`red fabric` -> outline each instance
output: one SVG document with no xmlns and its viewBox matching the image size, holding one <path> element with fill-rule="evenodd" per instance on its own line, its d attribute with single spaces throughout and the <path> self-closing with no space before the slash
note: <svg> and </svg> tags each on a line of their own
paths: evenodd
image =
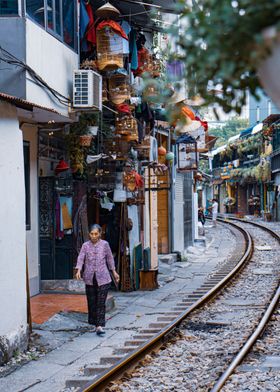
<svg viewBox="0 0 280 392">
<path fill-rule="evenodd" d="M 117 34 L 121 36 L 125 39 L 128 40 L 128 37 L 125 32 L 120 25 L 116 22 L 112 20 L 105 20 L 98 24 L 97 29 L 98 30 L 100 30 L 104 28 L 105 27 L 111 27 L 114 31 Z"/>
<path fill-rule="evenodd" d="M 142 74 L 145 71 L 144 66 L 145 62 L 147 62 L 149 56 L 149 52 L 147 48 L 143 47 L 142 48 L 138 50 L 137 54 L 138 58 L 138 67 L 134 72 L 135 75 L 138 76 Z"/>
<path fill-rule="evenodd" d="M 182 115 L 183 113 L 184 115 L 189 117 L 191 120 L 195 120 L 195 115 L 191 109 L 187 106 L 184 106 L 181 111 L 182 111 Z"/>
<path fill-rule="evenodd" d="M 93 43 L 91 44 L 96 45 L 96 33 L 94 23 L 94 17 L 92 8 L 89 2 L 86 5 L 86 9 L 90 20 L 88 25 L 86 35 L 85 35 L 88 42 Z"/>
<path fill-rule="evenodd" d="M 135 171 L 131 171 L 131 174 L 133 174 L 135 178 L 135 183 L 137 188 L 142 188 L 144 185 L 143 177 Z"/>
<path fill-rule="evenodd" d="M 207 121 L 203 121 L 197 116 L 196 115 L 195 120 L 200 121 L 202 126 L 204 127 L 205 131 L 205 133 L 208 129 L 208 122 Z"/>
<path fill-rule="evenodd" d="M 116 105 L 116 109 L 120 112 L 122 113 L 131 114 L 131 110 L 128 104 L 118 104 L 120 105 Z"/>
</svg>

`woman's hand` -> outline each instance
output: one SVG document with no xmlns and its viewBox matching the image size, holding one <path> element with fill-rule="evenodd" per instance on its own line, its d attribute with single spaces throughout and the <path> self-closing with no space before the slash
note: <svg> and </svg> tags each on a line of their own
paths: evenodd
<svg viewBox="0 0 280 392">
<path fill-rule="evenodd" d="M 120 278 L 117 272 L 115 270 L 113 271 L 112 271 L 114 279 L 115 279 L 116 283 L 119 283 L 120 279 Z"/>
<path fill-rule="evenodd" d="M 76 278 L 77 280 L 81 280 L 81 272 L 79 268 L 76 273 Z"/>
</svg>

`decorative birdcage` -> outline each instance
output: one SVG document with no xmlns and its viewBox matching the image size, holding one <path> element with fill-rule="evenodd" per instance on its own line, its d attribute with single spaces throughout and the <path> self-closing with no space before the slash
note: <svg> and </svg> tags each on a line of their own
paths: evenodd
<svg viewBox="0 0 280 392">
<path fill-rule="evenodd" d="M 124 116 L 122 117 L 116 117 L 116 121 L 115 126 L 116 126 L 115 133 L 116 135 L 127 136 L 128 136 L 127 141 L 138 140 L 138 132 L 137 123 L 136 119 L 132 116 Z"/>
<path fill-rule="evenodd" d="M 182 135 L 182 136 L 178 138 L 176 142 L 177 146 L 178 167 L 178 171 L 190 171 L 197 170 L 198 168 L 198 160 L 197 143 L 195 139 L 191 136 L 189 135 Z"/>
<path fill-rule="evenodd" d="M 102 22 L 97 27 L 96 33 L 97 55 L 97 62 L 99 70 L 111 70 L 123 67 L 123 37 L 115 32 L 113 28 L 109 25 Z"/>
<path fill-rule="evenodd" d="M 160 60 L 155 57 L 154 55 L 149 55 L 146 67 L 147 67 L 146 71 L 150 73 L 151 76 L 155 78 L 160 76 L 161 67 Z"/>
<path fill-rule="evenodd" d="M 105 142 L 104 140 L 103 147 L 105 153 L 116 157 L 116 160 L 126 160 L 128 157 L 131 146 L 128 141 L 124 141 L 122 137 L 118 136 L 116 136 L 116 137 L 108 139 Z"/>
<path fill-rule="evenodd" d="M 102 79 L 102 102 L 106 102 L 109 101 L 108 92 L 108 79 L 103 76 Z"/>
<path fill-rule="evenodd" d="M 110 101 L 111 101 L 115 104 L 120 104 L 124 102 L 130 98 L 130 88 L 128 75 L 126 75 L 122 73 L 114 73 L 110 76 L 109 81 L 109 93 Z"/>
</svg>

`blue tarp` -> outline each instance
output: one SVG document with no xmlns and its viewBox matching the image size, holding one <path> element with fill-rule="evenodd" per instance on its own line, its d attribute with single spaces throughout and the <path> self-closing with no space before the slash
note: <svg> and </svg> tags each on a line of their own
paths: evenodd
<svg viewBox="0 0 280 392">
<path fill-rule="evenodd" d="M 242 131 L 241 132 L 239 136 L 241 138 L 243 138 L 251 135 L 252 131 L 254 127 L 255 126 L 252 126 Z"/>
</svg>

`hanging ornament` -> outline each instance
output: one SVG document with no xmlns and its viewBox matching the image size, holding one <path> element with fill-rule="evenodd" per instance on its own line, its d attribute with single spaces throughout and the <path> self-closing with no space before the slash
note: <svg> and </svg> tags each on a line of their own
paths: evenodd
<svg viewBox="0 0 280 392">
<path fill-rule="evenodd" d="M 159 156 L 163 156 L 166 155 L 166 148 L 165 150 L 164 145 L 163 147 L 162 145 L 158 147 L 158 154 Z"/>
<path fill-rule="evenodd" d="M 165 157 L 166 161 L 173 161 L 174 159 L 174 153 L 170 151 L 168 152 L 167 152 Z"/>
</svg>

